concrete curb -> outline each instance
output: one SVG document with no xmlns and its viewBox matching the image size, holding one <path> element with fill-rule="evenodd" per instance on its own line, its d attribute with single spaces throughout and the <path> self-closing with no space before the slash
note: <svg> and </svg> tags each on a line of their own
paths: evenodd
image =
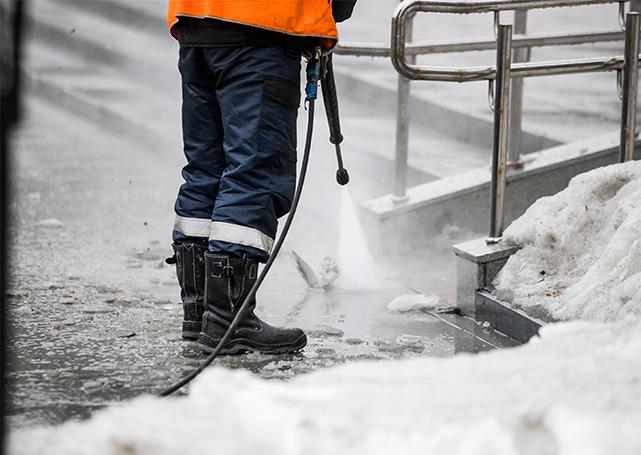
<svg viewBox="0 0 641 455">
<path fill-rule="evenodd" d="M 363 204 L 363 214 L 378 228 L 371 244 L 384 244 L 393 249 L 410 238 L 420 242 L 428 241 L 446 225 L 455 225 L 476 232 L 487 232 L 489 221 L 489 193 L 491 173 L 489 166 L 414 187 L 407 190 L 408 200 L 399 204 L 389 195 L 374 199 Z M 511 170 L 507 177 L 505 213 L 506 226 L 519 216 L 538 198 L 555 193 L 566 187 L 570 179 L 579 173 L 617 162 L 620 133 L 615 132 L 563 145 L 527 155 L 524 167 L 518 170 Z M 641 148 L 637 148 L 635 156 L 641 157 Z"/>
<path fill-rule="evenodd" d="M 500 332 L 519 343 L 524 343 L 537 334 L 539 329 L 545 322 L 521 310 L 513 308 L 510 304 L 497 299 L 493 292 L 492 282 L 511 256 L 519 250 L 518 246 L 500 242 L 496 244 L 487 244 L 484 238 L 479 238 L 454 245 L 453 249 L 457 263 L 457 303 L 463 314 L 473 318 L 478 322 L 490 324 L 493 330 Z"/>
</svg>

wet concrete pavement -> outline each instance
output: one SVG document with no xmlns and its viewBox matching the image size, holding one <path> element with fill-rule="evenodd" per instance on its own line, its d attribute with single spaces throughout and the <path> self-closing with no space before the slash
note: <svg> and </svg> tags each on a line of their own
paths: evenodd
<svg viewBox="0 0 641 455">
<path fill-rule="evenodd" d="M 179 332 L 181 316 L 175 272 L 161 260 L 170 253 L 169 240 L 173 199 L 179 180 L 180 156 L 146 149 L 112 136 L 95 126 L 29 96 L 26 117 L 14 140 L 10 286 L 8 291 L 9 333 L 10 427 L 58 423 L 71 418 L 85 418 L 95 409 L 141 394 L 156 392 L 194 367 L 203 359 L 192 343 L 182 341 Z M 249 355 L 217 360 L 216 365 L 247 368 L 264 378 L 281 379 L 348 361 L 393 359 L 422 356 L 449 356 L 461 351 L 472 352 L 513 344 L 467 320 L 453 315 L 417 312 L 396 314 L 385 307 L 396 296 L 411 292 L 407 283 L 421 283 L 451 302 L 452 283 L 438 268 L 453 269 L 448 248 L 437 256 L 433 247 L 429 256 L 417 250 L 409 262 L 393 256 L 374 257 L 381 277 L 352 286 L 339 280 L 331 290 L 310 289 L 297 269 L 291 250 L 295 251 L 317 270 L 324 257 L 339 257 L 338 247 L 341 234 L 341 193 L 332 181 L 333 156 L 318 153 L 301 209 L 285 251 L 259 295 L 260 314 L 274 324 L 302 326 L 309 333 L 309 346 L 298 355 L 282 356 Z M 346 272 L 360 269 L 363 257 L 346 266 Z"/>
<path fill-rule="evenodd" d="M 105 21 L 67 1 L 44 2 L 34 11 L 47 23 L 36 29 L 42 34 L 28 44 L 26 66 L 29 78 L 24 119 L 13 140 L 10 273 L 8 290 L 10 410 L 8 420 L 11 428 L 56 423 L 89 416 L 93 410 L 142 394 L 156 392 L 188 372 L 204 358 L 191 344 L 180 339 L 181 310 L 174 270 L 162 262 L 169 254 L 174 200 L 184 159 L 180 151 L 179 92 L 174 43 L 151 46 L 156 38 L 118 21 Z M 297 217 L 284 249 L 259 294 L 259 314 L 273 324 L 302 327 L 309 335 L 309 346 L 301 353 L 289 356 L 250 355 L 216 360 L 216 365 L 247 368 L 266 379 L 285 379 L 319 368 L 359 360 L 383 360 L 425 356 L 444 356 L 514 345 L 512 341 L 453 314 L 433 312 L 390 313 L 386 305 L 397 296 L 414 292 L 438 295 L 445 304 L 454 304 L 455 267 L 451 244 L 479 235 L 448 226 L 427 245 L 412 242 L 384 253 L 364 240 L 369 226 L 360 226 L 355 208 L 360 202 L 392 191 L 394 112 L 378 112 L 341 94 L 341 111 L 345 133 L 345 160 L 352 177 L 348 192 L 336 186 L 334 154 L 321 105 L 318 109 L 310 172 Z M 297 268 L 294 252 L 319 274 L 326 260 L 339 262 L 341 274 L 329 290 L 311 289 Z M 425 130 L 412 135 L 415 150 L 449 150 L 453 145 Z M 69 15 L 72 39 L 53 40 L 65 31 L 47 13 L 65 10 Z M 409 168 L 409 185 L 422 183 L 438 177 L 419 167 Z M 97 37 L 112 37 L 128 34 L 100 48 L 90 42 Z M 298 128 L 302 139 L 306 121 L 302 109 Z M 149 49 L 132 58 L 131 49 Z"/>
</svg>

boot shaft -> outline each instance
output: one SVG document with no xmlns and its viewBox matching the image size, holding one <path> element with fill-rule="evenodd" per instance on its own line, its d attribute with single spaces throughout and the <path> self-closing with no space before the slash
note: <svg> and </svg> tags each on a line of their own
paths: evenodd
<svg viewBox="0 0 641 455">
<path fill-rule="evenodd" d="M 232 321 L 257 281 L 258 260 L 236 258 L 225 255 L 205 253 L 206 280 L 205 287 L 205 309 L 201 332 L 198 338 L 198 344 L 203 352 L 210 353 L 215 350 L 228 330 Z M 220 352 L 224 354 L 237 354 L 248 351 L 253 351 L 274 354 L 297 352 L 306 345 L 307 339 L 302 330 L 296 328 L 288 329 L 271 326 L 255 315 L 256 298 L 252 298 L 238 325 Z"/>
<path fill-rule="evenodd" d="M 202 314 L 202 310 L 205 290 L 205 260 L 204 256 L 207 250 L 207 246 L 191 243 L 172 245 L 175 253 L 174 261 L 168 260 L 169 263 L 175 262 L 177 278 L 181 289 L 181 299 L 184 305 L 186 320 L 199 320 Z"/>
<path fill-rule="evenodd" d="M 242 304 L 256 282 L 258 273 L 258 260 L 232 257 L 225 255 L 205 253 L 205 309 L 214 313 L 227 320 L 231 320 Z M 251 314 L 255 308 L 256 302 L 254 297 L 246 314 Z"/>
</svg>

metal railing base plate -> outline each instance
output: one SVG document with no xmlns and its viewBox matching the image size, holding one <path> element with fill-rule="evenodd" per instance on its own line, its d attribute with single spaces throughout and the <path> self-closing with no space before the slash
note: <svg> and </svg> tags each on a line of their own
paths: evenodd
<svg viewBox="0 0 641 455">
<path fill-rule="evenodd" d="M 475 318 L 478 322 L 487 323 L 495 330 L 520 343 L 526 343 L 534 336 L 538 335 L 539 329 L 547 323 L 529 315 L 523 311 L 514 308 L 508 304 L 499 300 L 488 289 L 482 289 L 476 292 L 475 311 Z"/>
</svg>

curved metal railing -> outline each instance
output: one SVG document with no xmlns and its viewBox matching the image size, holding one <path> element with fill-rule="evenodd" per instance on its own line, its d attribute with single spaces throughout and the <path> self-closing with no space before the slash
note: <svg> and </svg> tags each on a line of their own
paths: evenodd
<svg viewBox="0 0 641 455">
<path fill-rule="evenodd" d="M 614 3 L 618 0 L 496 0 L 492 1 L 475 0 L 452 2 L 414 0 L 401 3 L 395 11 L 392 21 L 391 56 L 394 67 L 404 77 L 414 80 L 426 80 L 461 82 L 496 79 L 496 67 L 478 67 L 456 68 L 415 65 L 406 61 L 406 26 L 418 12 L 461 14 L 484 13 L 493 12 L 495 16 L 495 27 L 498 28 L 501 11 L 517 11 L 544 8 Z M 623 67 L 623 56 L 552 61 L 548 62 L 530 62 L 512 64 L 512 77 L 523 77 L 617 70 Z M 537 39 L 532 37 L 513 41 L 512 48 L 559 44 L 576 44 L 581 37 L 587 42 L 595 42 L 589 35 L 553 35 Z M 610 38 L 617 34 L 605 32 L 601 37 Z M 469 45 L 464 50 L 473 50 Z M 491 49 L 488 42 L 486 49 Z"/>
<path fill-rule="evenodd" d="M 622 74 L 621 90 L 622 94 L 622 111 L 620 157 L 621 161 L 632 159 L 634 150 L 637 89 L 638 84 L 640 17 L 638 13 L 625 13 L 625 2 L 618 2 L 620 23 L 625 31 L 625 55 L 578 59 L 569 59 L 541 62 L 512 62 L 512 52 L 514 48 L 512 25 L 501 24 L 500 11 L 521 11 L 534 9 L 616 3 L 616 0 L 471 0 L 452 2 L 417 0 L 408 0 L 401 3 L 396 10 L 393 17 L 390 55 L 395 69 L 404 77 L 411 80 L 424 80 L 462 82 L 488 80 L 493 99 L 494 127 L 491 192 L 490 199 L 490 231 L 487 243 L 494 243 L 500 240 L 504 226 L 504 206 L 509 132 L 510 88 L 513 79 L 528 77 L 603 71 L 616 71 Z M 418 12 L 461 14 L 483 13 L 494 12 L 497 58 L 495 66 L 454 68 L 419 65 L 407 61 L 406 38 L 414 17 Z M 578 35 L 570 36 L 551 35 L 546 38 L 539 38 L 537 43 L 570 42 L 580 39 Z M 531 38 L 518 40 L 521 47 L 529 40 L 528 47 L 533 47 L 538 40 Z M 603 38 L 612 38 L 612 33 L 604 33 Z M 470 50 L 473 44 L 468 42 L 464 49 Z M 625 23 L 621 20 L 625 14 Z"/>
</svg>

